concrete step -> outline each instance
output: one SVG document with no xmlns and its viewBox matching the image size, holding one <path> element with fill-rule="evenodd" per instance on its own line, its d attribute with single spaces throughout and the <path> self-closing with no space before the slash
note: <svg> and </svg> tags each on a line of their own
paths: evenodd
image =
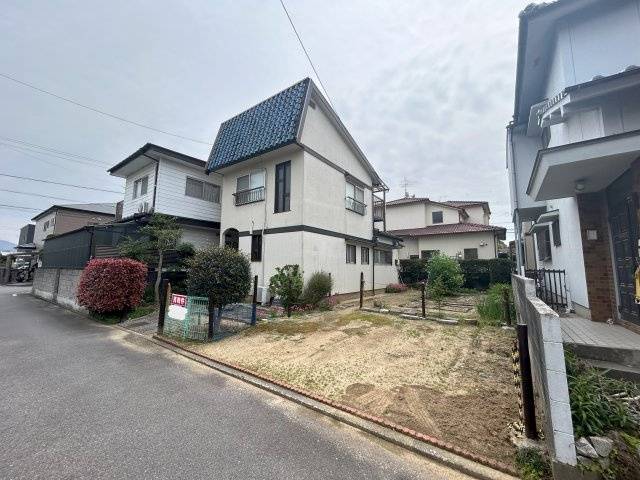
<svg viewBox="0 0 640 480">
<path fill-rule="evenodd" d="M 579 357 L 586 360 L 592 360 L 610 363 L 628 367 L 640 369 L 640 349 L 618 348 L 603 346 L 582 344 L 565 342 L 565 347 L 574 352 Z"/>
<path fill-rule="evenodd" d="M 640 384 L 640 368 L 623 365 L 617 363 L 597 360 L 587 360 L 585 361 L 602 372 L 606 376 L 612 378 L 629 381 Z"/>
</svg>

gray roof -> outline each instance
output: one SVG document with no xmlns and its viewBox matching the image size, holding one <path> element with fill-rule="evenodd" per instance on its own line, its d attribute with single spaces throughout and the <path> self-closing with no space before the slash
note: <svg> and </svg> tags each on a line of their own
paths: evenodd
<svg viewBox="0 0 640 480">
<path fill-rule="evenodd" d="M 82 212 L 96 213 L 115 216 L 116 210 L 116 203 L 87 203 L 83 204 L 65 204 L 53 205 L 47 209 L 32 218 L 32 220 L 36 220 L 54 210 L 62 209 L 67 210 L 84 211 Z"/>
<path fill-rule="evenodd" d="M 297 135 L 305 104 L 305 100 L 311 81 L 308 77 L 221 124 L 206 167 L 208 172 L 232 165 L 244 160 L 276 149 L 295 142 Z"/>
</svg>

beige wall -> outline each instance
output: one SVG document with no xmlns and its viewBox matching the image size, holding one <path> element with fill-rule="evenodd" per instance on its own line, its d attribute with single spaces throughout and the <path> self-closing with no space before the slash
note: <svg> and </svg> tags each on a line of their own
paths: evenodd
<svg viewBox="0 0 640 480">
<path fill-rule="evenodd" d="M 459 223 L 460 219 L 459 210 L 455 208 L 427 202 L 417 202 L 405 204 L 387 206 L 386 213 L 387 230 L 392 230 L 416 228 L 421 228 L 426 226 L 433 225 L 432 218 L 432 213 L 438 211 L 443 213 L 443 224 Z"/>
<path fill-rule="evenodd" d="M 98 213 L 76 211 L 60 210 L 57 211 L 54 234 L 57 235 L 89 225 L 103 224 L 113 220 L 116 216 Z"/>
<path fill-rule="evenodd" d="M 415 238 L 410 238 L 404 241 L 405 248 L 399 250 L 399 255 L 401 259 L 410 258 L 411 255 L 420 255 L 421 250 L 438 250 L 445 255 L 456 258 L 458 254 L 463 255 L 465 248 L 477 248 L 479 259 L 497 258 L 495 242 L 496 243 L 494 232 L 478 232 L 476 233 L 470 233 L 447 235 L 432 235 Z M 481 243 L 486 244 L 481 247 Z"/>
<path fill-rule="evenodd" d="M 466 222 L 472 223 L 483 224 L 490 224 L 490 214 L 484 212 L 484 208 L 480 205 L 475 205 L 473 206 L 463 207 L 469 216 Z"/>
</svg>

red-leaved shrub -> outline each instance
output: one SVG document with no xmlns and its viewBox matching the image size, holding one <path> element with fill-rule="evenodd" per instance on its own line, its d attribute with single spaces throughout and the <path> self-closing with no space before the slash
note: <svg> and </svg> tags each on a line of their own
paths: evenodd
<svg viewBox="0 0 640 480">
<path fill-rule="evenodd" d="M 89 311 L 99 313 L 123 312 L 136 307 L 141 301 L 145 289 L 147 272 L 147 264 L 126 258 L 106 258 L 104 259 L 93 259 L 88 263 L 83 272 L 78 286 L 77 295 L 79 304 L 86 307 Z"/>
</svg>

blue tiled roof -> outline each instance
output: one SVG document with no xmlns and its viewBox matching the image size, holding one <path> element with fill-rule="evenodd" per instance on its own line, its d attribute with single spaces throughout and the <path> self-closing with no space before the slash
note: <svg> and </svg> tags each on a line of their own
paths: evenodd
<svg viewBox="0 0 640 480">
<path fill-rule="evenodd" d="M 295 141 L 304 106 L 305 97 L 311 81 L 307 78 L 301 81 L 238 115 L 222 123 L 211 151 L 207 165 L 207 171 L 213 171 L 284 146 Z"/>
</svg>

